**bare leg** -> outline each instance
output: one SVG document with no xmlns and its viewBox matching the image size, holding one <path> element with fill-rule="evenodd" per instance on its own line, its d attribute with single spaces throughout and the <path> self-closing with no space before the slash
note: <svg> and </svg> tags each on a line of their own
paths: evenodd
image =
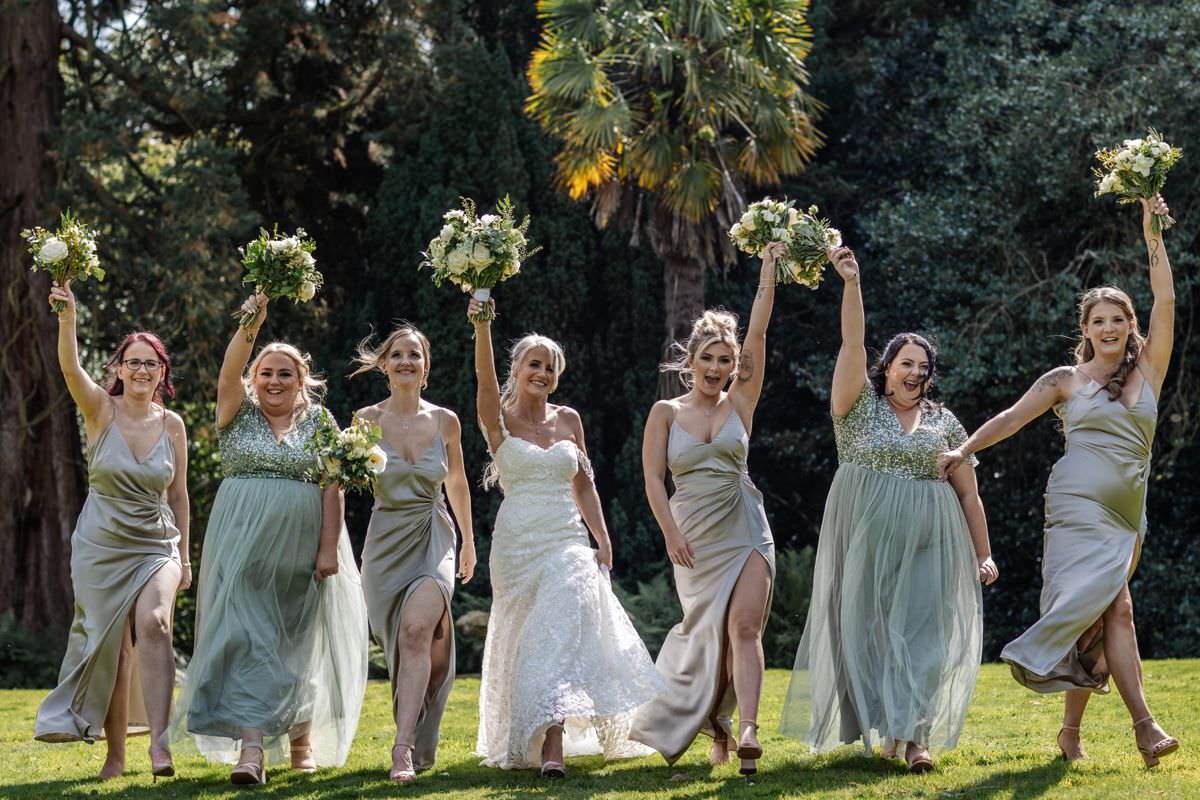
<svg viewBox="0 0 1200 800">
<path fill-rule="evenodd" d="M 100 773 L 102 779 L 117 777 L 123 773 L 125 764 L 125 749 L 129 720 L 129 698 L 133 652 L 131 634 L 127 622 L 123 632 L 115 682 L 104 724 L 104 728 L 107 746 L 107 753 L 105 762 Z"/>
<path fill-rule="evenodd" d="M 757 713 L 765 666 L 762 644 L 762 630 L 765 623 L 766 609 L 771 587 L 771 574 L 764 558 L 755 551 L 747 560 L 733 590 L 727 617 L 727 629 L 732 651 L 732 675 L 739 711 L 739 729 L 738 748 L 743 758 L 757 758 L 761 751 L 757 737 Z"/>
<path fill-rule="evenodd" d="M 1141 663 L 1134 624 L 1132 600 L 1126 585 L 1103 614 L 1105 629 L 1104 654 L 1114 682 L 1134 722 L 1138 722 L 1151 716 L 1144 695 Z M 1151 720 L 1143 724 L 1138 724 L 1134 734 L 1139 748 L 1148 750 L 1167 737 L 1166 733 L 1155 721 Z"/>
<path fill-rule="evenodd" d="M 137 648 L 141 671 L 141 680 L 150 730 L 150 755 L 152 761 L 169 758 L 169 752 L 160 739 L 166 730 L 170 715 L 175 675 L 175 668 L 172 641 L 172 620 L 175 597 L 181 574 L 179 566 L 171 562 L 158 570 L 142 590 L 136 602 L 134 615 L 138 644 Z"/>
<path fill-rule="evenodd" d="M 395 780 L 409 780 L 415 772 L 412 757 L 416 724 L 435 677 L 440 682 L 447 673 L 449 661 L 449 617 L 445 599 L 437 585 L 432 580 L 424 579 L 412 590 L 404 606 L 397 639 L 398 663 L 395 677 L 395 699 L 396 731 L 392 753 L 391 777 Z"/>
<path fill-rule="evenodd" d="M 546 765 L 551 762 L 563 765 L 563 728 L 561 724 L 556 724 L 547 729 L 542 749 L 543 774 L 547 774 Z M 561 771 L 554 775 L 554 777 L 561 777 Z"/>
<path fill-rule="evenodd" d="M 1062 726 L 1056 738 L 1064 759 L 1071 761 L 1086 758 L 1086 754 L 1082 748 L 1080 728 L 1084 712 L 1092 693 L 1084 689 L 1072 689 L 1065 692 L 1064 713 Z"/>
</svg>

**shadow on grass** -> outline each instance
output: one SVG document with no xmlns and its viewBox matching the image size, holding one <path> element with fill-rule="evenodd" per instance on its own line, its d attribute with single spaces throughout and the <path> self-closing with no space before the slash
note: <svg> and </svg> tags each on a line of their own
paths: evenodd
<svg viewBox="0 0 1200 800">
<path fill-rule="evenodd" d="M 706 800 L 733 796 L 770 798 L 825 793 L 907 777 L 903 763 L 845 755 L 815 761 L 807 759 L 769 766 L 747 780 L 736 773 L 736 765 L 713 769 L 704 765 L 616 764 L 606 768 L 599 758 L 571 759 L 567 779 L 551 782 L 541 778 L 535 770 L 503 771 L 460 762 L 420 774 L 414 784 L 401 787 L 388 781 L 384 766 L 355 769 L 330 769 L 307 775 L 283 769 L 272 770 L 265 790 L 273 797 L 314 796 L 325 798 L 388 798 L 478 792 L 493 797 L 532 796 L 587 798 L 600 793 L 664 793 L 677 800 Z M 49 797 L 92 797 L 109 795 L 136 800 L 201 797 L 210 798 L 252 797 L 254 791 L 230 786 L 224 773 L 207 770 L 201 775 L 190 777 L 182 776 L 163 780 L 155 786 L 147 782 L 119 788 L 96 779 L 45 781 L 27 784 L 0 784 L 0 798 L 40 800 Z M 995 773 L 971 784 L 931 791 L 941 798 L 1036 800 L 1045 796 L 1059 783 L 1070 767 L 1059 760 L 1044 765 Z M 922 788 L 923 776 L 911 776 L 914 790 Z"/>
</svg>

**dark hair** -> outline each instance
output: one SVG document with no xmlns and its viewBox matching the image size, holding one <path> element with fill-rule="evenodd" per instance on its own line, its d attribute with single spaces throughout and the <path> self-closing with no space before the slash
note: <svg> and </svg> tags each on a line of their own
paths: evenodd
<svg viewBox="0 0 1200 800">
<path fill-rule="evenodd" d="M 929 369 L 922 383 L 919 402 L 923 409 L 932 409 L 940 405 L 929 397 L 937 375 L 937 350 L 933 343 L 919 334 L 911 332 L 905 332 L 894 335 L 889 341 L 868 372 L 868 377 L 878 397 L 886 397 L 886 373 L 901 349 L 906 345 L 912 344 L 921 347 L 925 352 L 929 362 Z"/>
<path fill-rule="evenodd" d="M 117 371 L 117 367 L 124 358 L 125 351 L 133 344 L 139 342 L 146 344 L 154 350 L 158 359 L 162 362 L 162 374 L 154 395 L 161 401 L 163 397 L 174 398 L 175 392 L 171 379 L 171 360 L 161 340 L 154 333 L 141 331 L 128 334 L 122 341 L 112 357 L 104 365 L 113 377 L 107 389 L 108 395 L 115 396 L 124 395 L 124 385 Z"/>
</svg>

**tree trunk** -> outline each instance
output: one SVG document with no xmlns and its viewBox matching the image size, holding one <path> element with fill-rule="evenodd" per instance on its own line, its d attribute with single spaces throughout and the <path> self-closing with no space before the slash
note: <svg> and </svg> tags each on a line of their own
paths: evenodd
<svg viewBox="0 0 1200 800">
<path fill-rule="evenodd" d="M 706 265 L 698 258 L 685 256 L 675 253 L 661 254 L 664 265 L 664 299 L 666 334 L 667 338 L 663 350 L 663 363 L 674 360 L 679 353 L 673 346 L 674 342 L 686 343 L 693 323 L 704 311 Z M 657 393 L 660 399 L 675 397 L 687 390 L 676 372 L 661 372 Z"/>
<path fill-rule="evenodd" d="M 50 227 L 56 216 L 51 206 L 56 177 L 53 153 L 49 150 L 49 136 L 57 125 L 63 95 L 58 66 L 61 24 L 54 0 L 0 0 L 0 613 L 14 612 L 21 627 L 37 631 L 49 625 L 65 626 L 71 619 L 73 603 L 69 564 L 70 537 L 83 497 L 81 445 L 74 410 L 56 362 L 57 322 L 47 306 L 48 278 L 31 272 L 20 229 L 39 224 Z"/>
</svg>

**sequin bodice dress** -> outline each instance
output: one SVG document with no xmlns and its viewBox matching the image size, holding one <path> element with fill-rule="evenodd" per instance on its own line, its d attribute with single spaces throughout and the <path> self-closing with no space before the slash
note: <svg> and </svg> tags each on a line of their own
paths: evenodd
<svg viewBox="0 0 1200 800">
<path fill-rule="evenodd" d="M 782 730 L 820 751 L 860 740 L 868 748 L 886 736 L 942 749 L 955 747 L 964 722 L 981 657 L 982 610 L 977 565 L 964 513 L 951 483 L 937 480 L 937 456 L 963 443 L 967 435 L 954 415 L 941 406 L 923 410 L 913 432 L 905 433 L 888 400 L 879 396 L 868 381 L 847 416 L 833 419 L 840 465 L 828 494 L 814 570 L 812 597 L 784 711 Z"/>
</svg>

